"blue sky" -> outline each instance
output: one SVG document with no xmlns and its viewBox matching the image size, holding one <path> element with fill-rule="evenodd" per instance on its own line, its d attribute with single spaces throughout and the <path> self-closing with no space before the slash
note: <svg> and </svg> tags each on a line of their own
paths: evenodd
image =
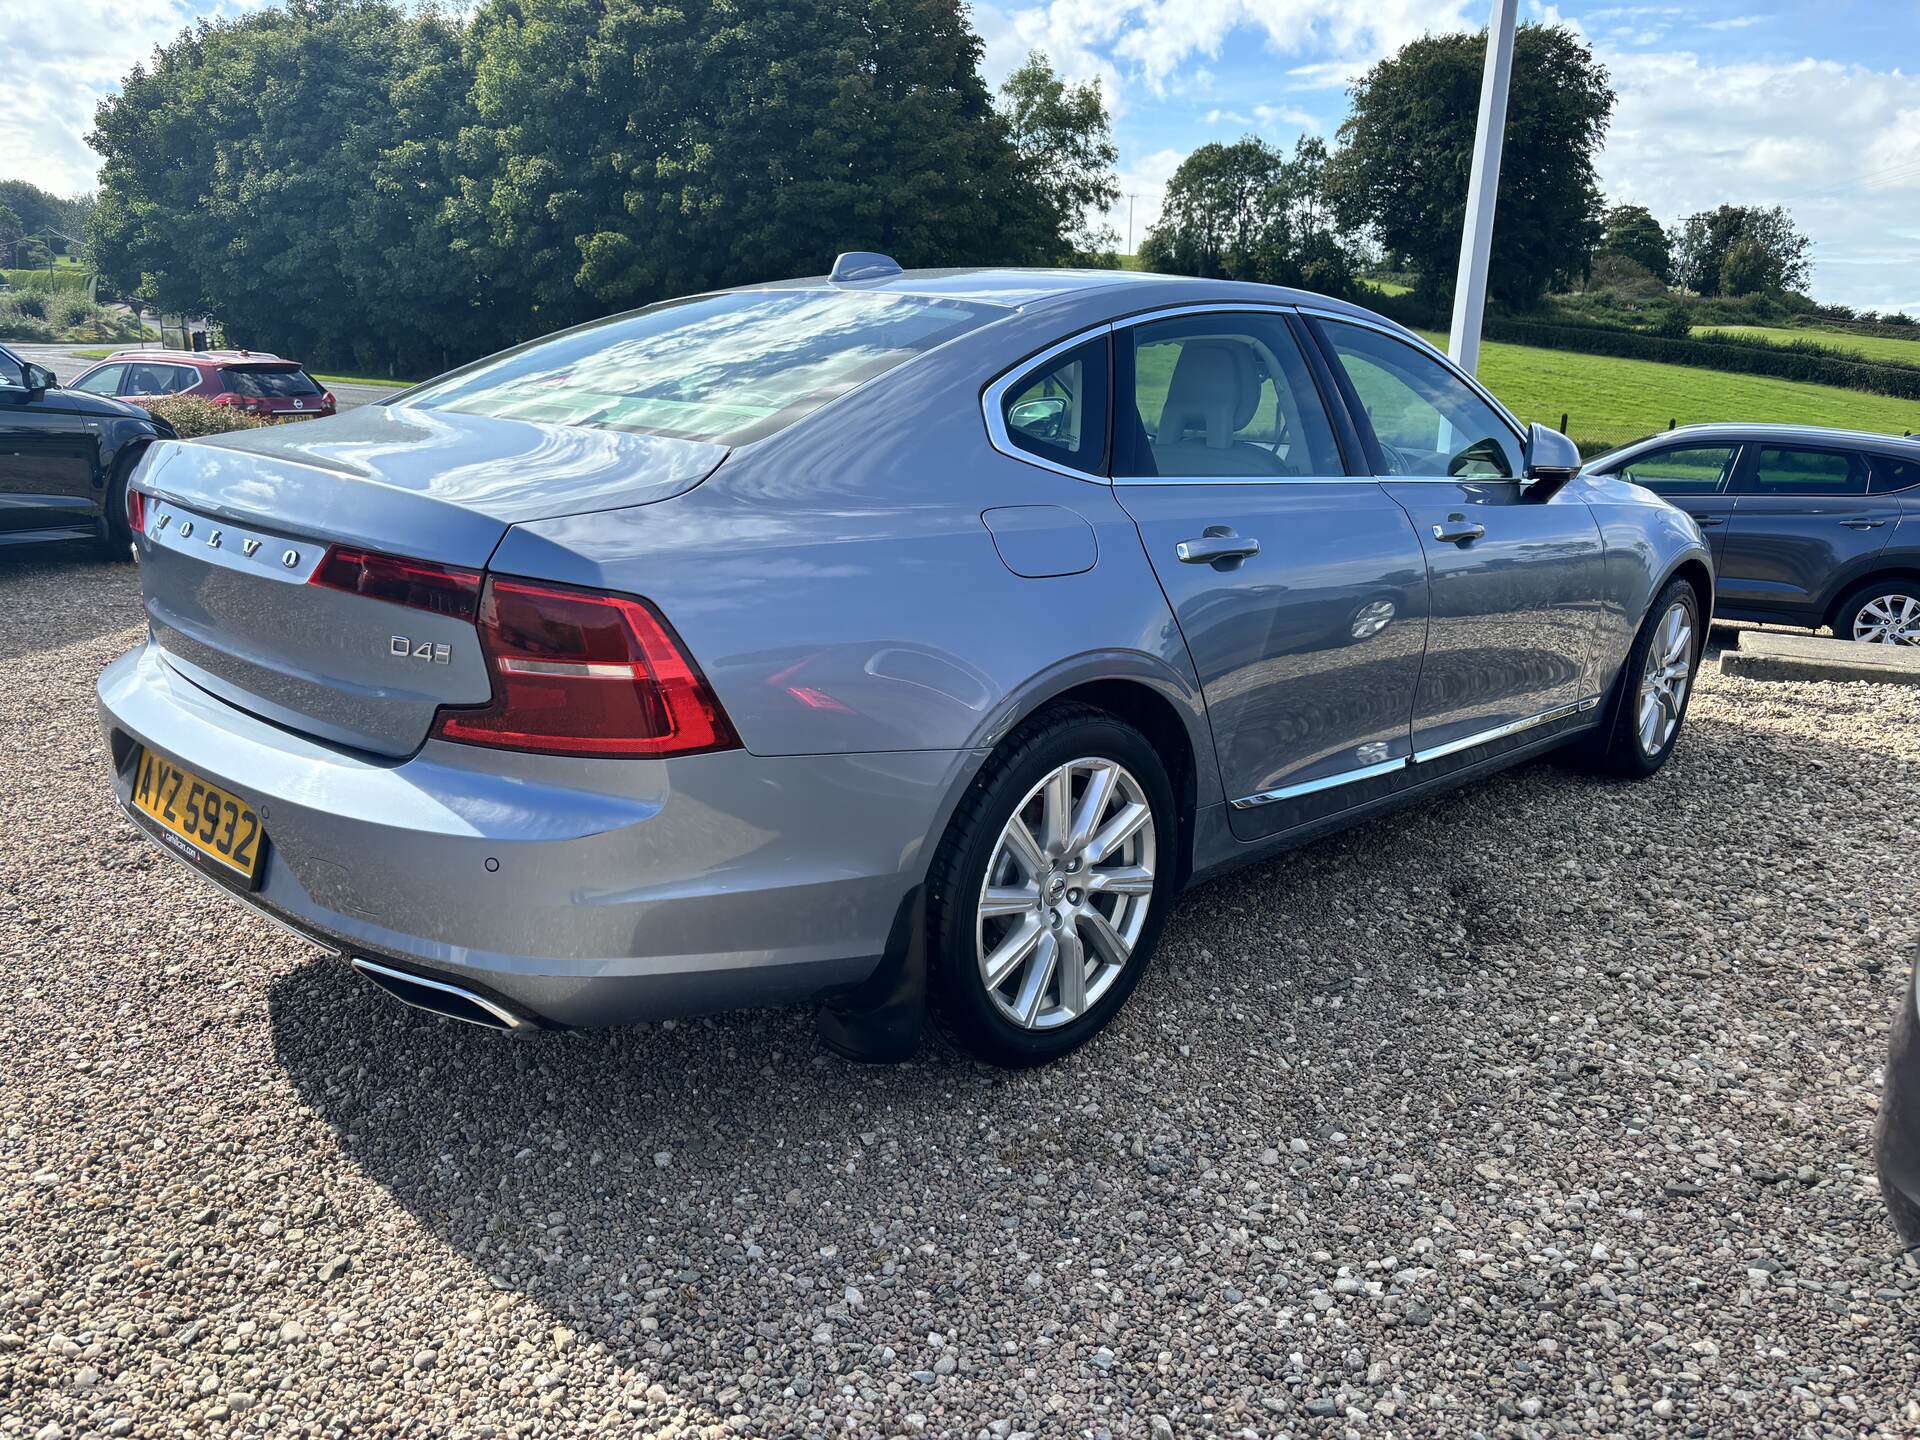
<svg viewBox="0 0 1920 1440">
<path fill-rule="evenodd" d="M 1611 197 L 1646 204 L 1666 222 L 1722 202 L 1787 203 L 1816 241 L 1815 295 L 1863 306 L 1920 308 L 1920 21 L 1920 0 L 1847 0 L 1739 5 L 1729 0 L 1580 4 L 1521 0 L 1523 18 L 1563 21 L 1585 36 L 1611 71 L 1620 100 L 1599 169 Z M 1100 79 L 1114 114 L 1125 190 L 1133 194 L 1135 239 L 1154 218 L 1167 175 L 1198 144 L 1254 132 L 1287 146 L 1305 130 L 1332 135 L 1346 112 L 1345 84 L 1359 69 L 1422 32 L 1478 27 L 1491 0 L 977 0 L 972 17 L 987 46 L 988 78 L 996 83 L 1032 48 L 1042 49 L 1071 77 Z M 0 162 L 0 174 L 71 192 L 91 185 L 96 161 L 83 143 L 94 105 L 130 66 L 195 17 L 245 10 L 255 0 L 63 0 L 53 24 L 43 0 L 0 0 Z M 1126 201 L 1111 218 L 1125 235 Z"/>
</svg>

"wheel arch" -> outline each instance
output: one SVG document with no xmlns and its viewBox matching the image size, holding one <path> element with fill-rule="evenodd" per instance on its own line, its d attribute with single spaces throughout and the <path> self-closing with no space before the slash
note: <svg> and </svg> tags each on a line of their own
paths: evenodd
<svg viewBox="0 0 1920 1440">
<path fill-rule="evenodd" d="M 1908 557 L 1900 561 L 1877 568 L 1867 575 L 1839 588 L 1823 613 L 1822 624 L 1835 628 L 1842 612 L 1862 591 L 1887 582 L 1904 581 L 1920 586 L 1920 557 Z"/>
</svg>

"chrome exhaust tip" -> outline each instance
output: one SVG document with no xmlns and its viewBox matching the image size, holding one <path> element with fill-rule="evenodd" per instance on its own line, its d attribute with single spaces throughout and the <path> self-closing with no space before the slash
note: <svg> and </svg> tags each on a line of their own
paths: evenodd
<svg viewBox="0 0 1920 1440">
<path fill-rule="evenodd" d="M 447 1018 L 496 1030 L 523 1032 L 538 1028 L 530 1019 L 517 1014 L 495 1001 L 451 983 L 400 970 L 359 956 L 351 958 L 351 967 L 370 982 L 405 1004 Z"/>
</svg>

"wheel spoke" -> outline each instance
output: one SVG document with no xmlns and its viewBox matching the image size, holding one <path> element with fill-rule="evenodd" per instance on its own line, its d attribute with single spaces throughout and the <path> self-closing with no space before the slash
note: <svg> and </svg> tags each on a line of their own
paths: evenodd
<svg viewBox="0 0 1920 1440">
<path fill-rule="evenodd" d="M 1036 916 L 1009 933 L 982 963 L 983 976 L 989 989 L 997 989 L 1004 984 L 1011 974 L 1032 957 L 1041 939 L 1050 934 L 1042 920 Z"/>
<path fill-rule="evenodd" d="M 1111 868 L 1088 871 L 1086 879 L 1086 888 L 1089 893 L 1127 896 L 1148 895 L 1153 890 L 1154 876 L 1150 870 L 1139 866 L 1116 866 Z"/>
<path fill-rule="evenodd" d="M 1131 948 L 1127 941 L 1116 931 L 1105 915 L 1091 905 L 1082 905 L 1075 915 L 1084 940 L 1102 959 L 1116 966 L 1123 966 L 1129 957 Z"/>
<path fill-rule="evenodd" d="M 1048 987 L 1055 975 L 1060 947 L 1052 930 L 1041 930 L 1033 962 L 1029 967 L 1014 1002 L 1015 1015 L 1023 1027 L 1032 1028 L 1042 1009 Z"/>
<path fill-rule="evenodd" d="M 1057 857 L 1065 852 L 1069 844 L 1072 810 L 1071 767 L 1063 766 L 1048 777 L 1043 790 L 1043 818 L 1040 838 L 1042 847 L 1050 857 Z"/>
<path fill-rule="evenodd" d="M 1647 753 L 1652 754 L 1658 747 L 1659 704 L 1655 695 L 1650 692 L 1643 697 L 1640 718 L 1640 740 Z"/>
<path fill-rule="evenodd" d="M 1085 856 L 1087 865 L 1097 865 L 1119 852 L 1129 838 L 1151 819 L 1151 810 L 1144 802 L 1136 801 L 1130 803 L 1103 826 L 1086 847 Z"/>
<path fill-rule="evenodd" d="M 1067 847 L 1070 851 L 1084 847 L 1094 834 L 1108 807 L 1119 772 L 1117 766 L 1102 762 L 1090 767 L 1086 788 L 1074 813 L 1071 831 Z"/>
<path fill-rule="evenodd" d="M 1007 852 L 1022 870 L 1029 881 L 1036 884 L 1048 873 L 1049 865 L 1047 858 L 1022 818 L 1016 813 L 1003 834 L 1003 844 Z"/>
<path fill-rule="evenodd" d="M 1037 885 L 1029 884 L 1021 886 L 989 886 L 985 889 L 978 911 L 982 918 L 1002 917 L 1024 913 L 1035 909 L 1040 896 Z"/>
<path fill-rule="evenodd" d="M 1057 939 L 1057 969 L 1059 1005 L 1070 1015 L 1078 1015 L 1087 1009 L 1087 957 L 1081 940 L 1075 929 L 1069 927 L 1059 932 Z"/>
</svg>

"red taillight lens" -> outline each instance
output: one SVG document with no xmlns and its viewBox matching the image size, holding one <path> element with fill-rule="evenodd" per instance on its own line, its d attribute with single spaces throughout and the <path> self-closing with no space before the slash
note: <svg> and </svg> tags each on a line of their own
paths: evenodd
<svg viewBox="0 0 1920 1440">
<path fill-rule="evenodd" d="M 493 577 L 481 596 L 477 625 L 493 681 L 493 702 L 478 709 L 442 709 L 433 732 L 441 738 L 479 745 L 556 754 L 635 757 L 677 755 L 737 747 L 739 742 L 720 704 L 662 617 L 644 600 Z"/>
<path fill-rule="evenodd" d="M 144 534 L 147 497 L 144 493 L 130 486 L 125 490 L 125 504 L 126 516 L 130 531 L 135 535 Z"/>
<path fill-rule="evenodd" d="M 474 619 L 481 590 L 482 575 L 478 571 L 336 546 L 329 549 L 309 579 L 313 584 L 465 620 Z"/>
</svg>

